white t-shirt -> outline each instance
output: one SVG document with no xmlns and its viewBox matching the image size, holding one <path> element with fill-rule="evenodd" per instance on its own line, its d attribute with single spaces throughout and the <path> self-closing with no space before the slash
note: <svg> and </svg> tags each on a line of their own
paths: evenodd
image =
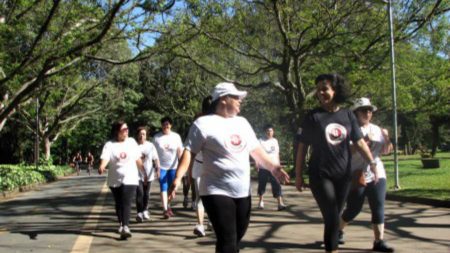
<svg viewBox="0 0 450 253">
<path fill-rule="evenodd" d="M 138 145 L 136 141 L 132 138 L 127 138 L 124 142 L 109 141 L 104 145 L 101 156 L 101 159 L 105 160 L 109 160 L 108 165 L 108 179 L 107 179 L 109 187 L 118 187 L 123 184 L 124 185 L 139 185 L 139 174 L 136 162 L 140 157 L 140 153 Z"/>
<path fill-rule="evenodd" d="M 259 147 L 259 143 L 253 130 L 249 123 L 245 118 L 238 116 L 227 118 L 217 115 L 209 115 L 198 118 L 192 125 L 185 143 L 186 149 L 196 154 L 202 151 L 203 159 L 203 166 L 199 191 L 200 196 L 211 195 L 223 195 L 235 198 L 240 198 L 247 197 L 251 194 L 250 189 L 250 167 L 249 156 L 252 151 Z"/>
<path fill-rule="evenodd" d="M 178 134 L 174 132 L 170 132 L 170 133 L 166 135 L 160 132 L 154 136 L 153 141 L 157 151 L 160 161 L 160 168 L 165 170 L 176 169 L 178 164 L 178 152 L 177 154 L 178 149 L 182 150 L 183 147 L 181 138 Z"/>
<path fill-rule="evenodd" d="M 155 146 L 151 142 L 147 141 L 146 140 L 143 144 L 139 144 L 139 148 L 141 152 L 141 157 L 143 157 L 143 164 L 145 169 L 145 173 L 144 175 L 140 170 L 139 177 L 143 182 L 145 174 L 146 174 L 148 178 L 148 182 L 154 180 L 154 174 L 153 161 L 159 159 L 158 156 Z"/>
<path fill-rule="evenodd" d="M 374 159 L 377 163 L 377 170 L 378 178 L 386 178 L 386 175 L 383 163 L 380 158 L 383 147 L 385 143 L 385 140 L 380 127 L 371 123 L 369 123 L 366 127 L 362 126 L 360 127 L 363 134 L 364 138 L 368 138 L 370 141 L 369 147 L 371 151 L 372 155 Z M 359 152 L 352 155 L 352 169 L 359 169 L 364 168 L 365 172 L 366 182 L 368 183 L 374 180 L 374 176 L 370 169 L 369 163 L 363 158 Z"/>
<path fill-rule="evenodd" d="M 200 177 L 202 171 L 203 165 L 203 157 L 202 152 L 200 152 L 196 154 L 193 165 L 192 170 L 192 177 L 195 179 Z"/>
<path fill-rule="evenodd" d="M 279 163 L 279 145 L 277 139 L 273 138 L 269 139 L 265 138 L 260 138 L 259 141 L 262 147 L 270 157 L 274 163 Z"/>
</svg>

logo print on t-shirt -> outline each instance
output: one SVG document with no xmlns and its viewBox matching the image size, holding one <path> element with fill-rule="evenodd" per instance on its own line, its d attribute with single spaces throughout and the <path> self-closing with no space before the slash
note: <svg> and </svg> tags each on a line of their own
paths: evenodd
<svg viewBox="0 0 450 253">
<path fill-rule="evenodd" d="M 119 158 L 122 159 L 122 160 L 127 158 L 127 153 L 126 152 L 122 152 L 119 154 Z"/>
<path fill-rule="evenodd" d="M 229 139 L 225 141 L 225 147 L 232 152 L 236 152 L 234 153 L 241 152 L 246 146 L 246 142 L 237 134 L 232 134 Z"/>
<path fill-rule="evenodd" d="M 339 124 L 335 123 L 330 123 L 325 129 L 325 133 L 327 141 L 332 145 L 337 145 L 343 142 L 347 137 L 347 131 L 345 127 Z"/>
<path fill-rule="evenodd" d="M 169 144 L 165 144 L 164 147 L 165 150 L 170 150 L 170 145 Z"/>
</svg>

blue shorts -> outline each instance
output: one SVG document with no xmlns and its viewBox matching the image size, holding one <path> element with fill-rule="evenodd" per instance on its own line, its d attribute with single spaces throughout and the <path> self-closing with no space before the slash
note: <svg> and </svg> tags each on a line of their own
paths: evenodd
<svg viewBox="0 0 450 253">
<path fill-rule="evenodd" d="M 159 180 L 160 184 L 160 188 L 161 192 L 167 192 L 170 185 L 171 185 L 175 178 L 176 172 L 174 169 L 168 170 L 161 168 L 160 171 L 160 176 Z"/>
</svg>

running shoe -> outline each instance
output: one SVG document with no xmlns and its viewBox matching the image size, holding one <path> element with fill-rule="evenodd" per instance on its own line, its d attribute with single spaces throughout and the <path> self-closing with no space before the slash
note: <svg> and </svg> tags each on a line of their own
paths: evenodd
<svg viewBox="0 0 450 253">
<path fill-rule="evenodd" d="M 170 211 L 166 210 L 163 212 L 164 219 L 169 219 L 171 217 L 169 212 Z"/>
<path fill-rule="evenodd" d="M 345 244 L 344 236 L 344 232 L 341 230 L 339 230 L 338 235 L 338 244 Z"/>
<path fill-rule="evenodd" d="M 278 207 L 278 209 L 276 210 L 280 211 L 285 210 L 287 207 L 283 204 L 279 204 Z"/>
<path fill-rule="evenodd" d="M 380 241 L 374 241 L 373 249 L 372 249 L 373 251 L 382 252 L 394 252 L 394 250 L 393 248 L 388 246 L 383 240 L 378 240 Z"/>
<path fill-rule="evenodd" d="M 171 216 L 169 217 L 174 217 L 175 216 L 171 208 L 167 208 L 169 209 L 167 210 L 169 215 Z"/>
<path fill-rule="evenodd" d="M 137 213 L 136 220 L 138 223 L 142 223 L 144 220 L 144 216 L 142 212 L 138 212 L 140 213 Z"/>
<path fill-rule="evenodd" d="M 258 209 L 264 209 L 264 201 L 260 201 L 258 205 Z"/>
<path fill-rule="evenodd" d="M 122 230 L 120 238 L 122 239 L 126 239 L 132 237 L 132 235 L 130 229 L 129 230 L 128 226 L 123 226 L 123 230 Z"/>
<path fill-rule="evenodd" d="M 194 229 L 193 233 L 199 237 L 204 237 L 206 235 L 205 232 L 204 226 L 200 224 L 197 224 Z"/>
<path fill-rule="evenodd" d="M 150 215 L 149 210 L 148 212 L 147 210 L 143 212 L 143 218 L 146 220 L 150 220 Z"/>
<path fill-rule="evenodd" d="M 119 226 L 119 227 L 117 231 L 118 234 L 121 234 L 123 230 L 123 226 Z"/>
</svg>

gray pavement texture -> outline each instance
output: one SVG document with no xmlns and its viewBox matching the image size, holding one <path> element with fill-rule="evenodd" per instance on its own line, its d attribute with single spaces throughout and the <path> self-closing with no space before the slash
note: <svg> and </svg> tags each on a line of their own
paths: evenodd
<svg viewBox="0 0 450 253">
<path fill-rule="evenodd" d="M 173 208 L 176 216 L 168 220 L 163 219 L 159 198 L 159 184 L 155 181 L 152 186 L 150 206 L 151 212 L 151 220 L 143 223 L 135 223 L 135 208 L 132 212 L 132 221 L 130 226 L 133 236 L 127 240 L 119 240 L 119 235 L 115 233 L 118 227 L 114 211 L 112 195 L 105 186 L 105 176 L 71 176 L 50 184 L 41 186 L 36 190 L 18 194 L 12 198 L 0 200 L 0 252 L 144 252 L 214 252 L 215 239 L 213 232 L 209 231 L 206 237 L 198 238 L 192 233 L 196 222 L 193 210 L 182 208 L 182 197 L 180 192 Z M 257 210 L 256 182 L 253 182 L 253 209 L 249 228 L 241 244 L 241 252 L 255 253 L 264 252 L 268 253 L 283 252 L 324 252 L 322 245 L 323 226 L 321 216 L 313 197 L 309 191 L 297 192 L 294 186 L 283 186 L 285 201 L 288 206 L 287 210 L 277 211 L 276 201 L 271 197 L 269 184 L 266 193 L 264 210 Z M 450 253 L 450 209 L 405 202 L 386 201 L 386 225 L 385 240 L 399 252 Z M 345 230 L 346 244 L 341 246 L 339 252 L 371 252 L 373 237 L 370 222 L 370 212 L 366 203 L 361 214 Z"/>
</svg>

